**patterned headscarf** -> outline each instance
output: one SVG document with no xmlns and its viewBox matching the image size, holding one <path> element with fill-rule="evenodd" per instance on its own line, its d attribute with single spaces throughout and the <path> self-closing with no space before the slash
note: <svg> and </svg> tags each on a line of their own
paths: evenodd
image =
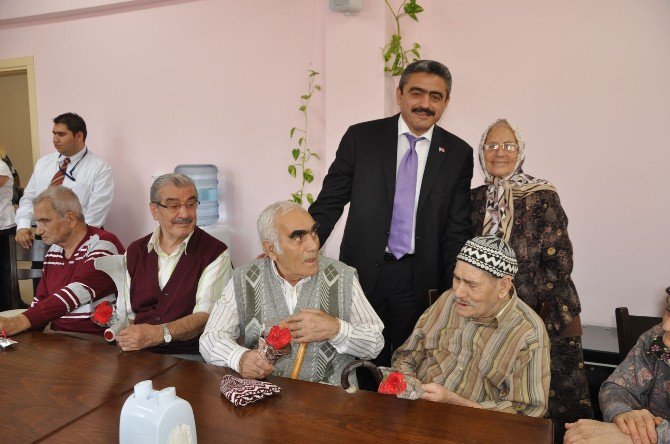
<svg viewBox="0 0 670 444">
<path fill-rule="evenodd" d="M 522 198 L 536 191 L 545 190 L 556 191 L 554 185 L 544 179 L 537 179 L 522 172 L 522 166 L 525 159 L 525 143 L 517 129 L 504 118 L 500 118 L 488 127 L 482 136 L 479 147 L 479 155 L 480 165 L 485 176 L 485 183 L 488 187 L 486 193 L 486 210 L 482 235 L 495 235 L 509 241 L 513 225 L 514 213 L 514 198 Z M 493 177 L 487 170 L 484 154 L 484 147 L 489 131 L 494 127 L 501 124 L 509 126 L 516 138 L 519 147 L 518 156 L 513 171 L 508 177 L 502 178 Z"/>
</svg>

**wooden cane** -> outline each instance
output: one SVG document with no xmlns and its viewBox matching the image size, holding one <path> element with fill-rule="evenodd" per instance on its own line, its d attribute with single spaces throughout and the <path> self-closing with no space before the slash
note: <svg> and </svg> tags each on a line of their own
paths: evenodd
<svg viewBox="0 0 670 444">
<path fill-rule="evenodd" d="M 309 343 L 301 343 L 296 354 L 291 373 L 290 378 L 293 379 L 297 379 L 299 375 L 304 359 L 308 344 Z"/>
</svg>

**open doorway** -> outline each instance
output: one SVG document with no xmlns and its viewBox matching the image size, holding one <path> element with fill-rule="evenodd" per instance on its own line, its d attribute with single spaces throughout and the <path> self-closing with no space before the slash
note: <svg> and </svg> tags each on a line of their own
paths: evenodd
<svg viewBox="0 0 670 444">
<path fill-rule="evenodd" d="M 21 187 L 25 187 L 33 171 L 34 165 L 39 157 L 39 149 L 34 79 L 33 57 L 23 57 L 4 60 L 0 60 L 0 145 L 10 158 L 19 175 Z M 21 297 L 28 304 L 32 299 L 33 289 L 30 281 L 20 281 Z M 21 265 L 25 268 L 30 268 L 30 263 Z"/>
<path fill-rule="evenodd" d="M 20 176 L 22 187 L 26 184 L 39 157 L 39 149 L 34 79 L 33 57 L 23 57 L 11 59 L 0 60 L 0 116 L 0 145 L 6 149 Z"/>
</svg>

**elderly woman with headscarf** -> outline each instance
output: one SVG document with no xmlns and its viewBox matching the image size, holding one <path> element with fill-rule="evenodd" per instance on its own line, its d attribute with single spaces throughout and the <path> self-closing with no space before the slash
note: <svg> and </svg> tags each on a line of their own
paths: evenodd
<svg viewBox="0 0 670 444">
<path fill-rule="evenodd" d="M 485 176 L 485 185 L 471 190 L 473 223 L 476 234 L 500 236 L 509 242 L 517 256 L 520 266 L 514 282 L 519 297 L 542 315 L 551 343 L 551 382 L 548 414 L 555 422 L 556 443 L 562 441 L 565 423 L 593 416 L 583 359 L 581 340 L 580 303 L 571 275 L 573 263 L 572 246 L 567 233 L 567 219 L 554 186 L 546 180 L 538 179 L 524 173 L 522 167 L 525 157 L 525 144 L 518 131 L 505 119 L 498 119 L 483 134 L 479 148 L 479 160 Z"/>
</svg>

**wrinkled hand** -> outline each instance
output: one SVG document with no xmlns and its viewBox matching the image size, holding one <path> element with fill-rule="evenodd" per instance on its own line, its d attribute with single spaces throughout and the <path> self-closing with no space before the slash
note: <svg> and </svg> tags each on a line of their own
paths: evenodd
<svg viewBox="0 0 670 444">
<path fill-rule="evenodd" d="M 120 331 L 116 336 L 117 345 L 124 351 L 132 351 L 141 350 L 148 347 L 159 345 L 163 343 L 163 331 L 160 325 L 140 324 L 135 324 L 127 327 Z"/>
<path fill-rule="evenodd" d="M 16 242 L 20 244 L 23 248 L 28 249 L 30 248 L 34 239 L 34 234 L 29 228 L 25 228 L 17 230 L 15 237 Z"/>
<path fill-rule="evenodd" d="M 4 330 L 8 337 L 9 336 L 22 332 L 30 327 L 30 323 L 27 317 L 21 314 L 16 316 L 8 318 L 0 317 L 0 330 Z"/>
<path fill-rule="evenodd" d="M 567 423 L 565 426 L 567 431 L 564 437 L 564 444 L 586 443 L 597 444 L 607 444 L 632 443 L 631 437 L 623 433 L 615 424 L 602 422 L 588 419 L 581 419 L 574 423 Z"/>
<path fill-rule="evenodd" d="M 339 320 L 329 315 L 321 310 L 311 309 L 301 309 L 300 312 L 291 316 L 287 319 L 288 327 L 291 332 L 291 338 L 293 342 L 300 343 L 306 343 L 322 341 L 331 339 L 337 335 L 340 327 Z"/>
<path fill-rule="evenodd" d="M 440 384 L 434 383 L 427 384 L 423 384 L 422 386 L 424 393 L 421 398 L 427 400 L 435 402 L 448 403 L 452 397 L 453 393 Z"/>
<path fill-rule="evenodd" d="M 617 425 L 622 432 L 631 437 L 634 443 L 639 444 L 653 444 L 657 443 L 657 438 L 656 427 L 657 423 L 654 416 L 645 408 L 640 410 L 634 410 L 627 412 L 621 413 L 614 417 L 612 422 Z"/>
<path fill-rule="evenodd" d="M 258 379 L 262 379 L 271 374 L 274 369 L 274 367 L 270 364 L 259 354 L 257 350 L 248 350 L 241 357 L 239 366 L 240 370 L 240 374 L 243 378 Z"/>
</svg>

